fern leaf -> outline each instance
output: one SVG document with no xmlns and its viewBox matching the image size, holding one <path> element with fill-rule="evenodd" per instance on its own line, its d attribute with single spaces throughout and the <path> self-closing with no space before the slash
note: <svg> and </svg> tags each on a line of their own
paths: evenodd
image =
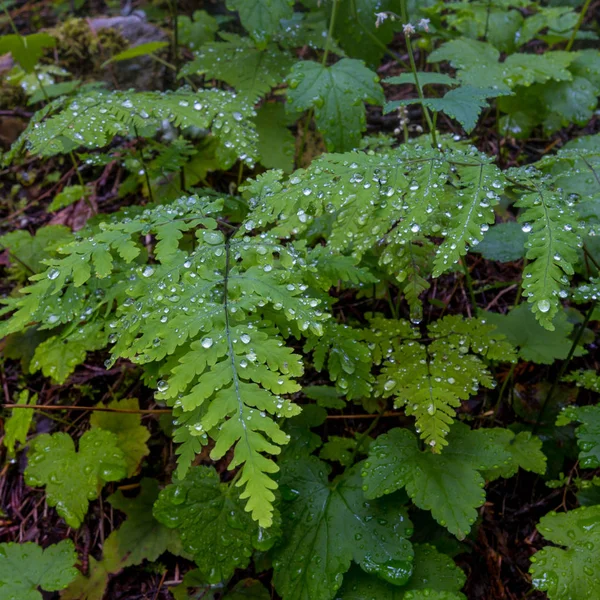
<svg viewBox="0 0 600 600">
<path fill-rule="evenodd" d="M 336 383 L 336 389 L 350 400 L 366 397 L 370 394 L 374 380 L 371 371 L 372 360 L 369 348 L 362 342 L 360 330 L 355 330 L 347 326 L 331 323 L 326 328 L 323 337 L 309 339 L 305 347 L 305 351 L 314 351 L 314 365 L 317 371 L 322 371 L 326 364 L 330 379 Z"/>
<path fill-rule="evenodd" d="M 78 288 L 87 289 L 89 281 L 109 281 L 113 276 L 125 281 L 116 320 L 110 322 L 113 358 L 126 357 L 141 365 L 171 357 L 172 374 L 157 383 L 159 397 L 175 407 L 178 426 L 186 429 L 188 433 L 175 433 L 175 438 L 184 442 L 179 472 L 182 476 L 207 434 L 217 442 L 210 455 L 216 460 L 234 448 L 229 468 L 243 468 L 236 485 L 244 487 L 241 497 L 248 500 L 247 508 L 263 527 L 271 524 L 275 484 L 270 475 L 278 470 L 274 462 L 262 453 L 277 454 L 289 438 L 276 423 L 273 417 L 291 417 L 300 409 L 282 396 L 300 389 L 294 379 L 304 371 L 300 358 L 289 349 L 272 323 L 294 335 L 321 335 L 324 316 L 318 309 L 319 299 L 309 296 L 302 276 L 307 269 L 306 252 L 264 234 L 253 238 L 241 233 L 228 241 L 216 228 L 216 221 L 209 215 L 220 208 L 223 201 L 190 197 L 171 204 L 143 210 L 134 209 L 99 225 L 96 235 L 61 248 L 65 258 L 54 261 L 46 273 L 41 273 L 9 322 L 9 328 L 38 316 L 32 298 L 56 296 L 64 298 Z M 142 237 L 151 234 L 158 240 L 153 249 L 156 264 L 141 266 L 132 264 L 140 254 Z M 190 252 L 180 247 L 182 239 L 195 231 L 196 249 Z M 240 231 L 247 232 L 254 227 L 249 220 Z"/>
<path fill-rule="evenodd" d="M 529 86 L 535 83 L 544 83 L 551 80 L 560 81 L 570 81 L 573 76 L 567 68 L 575 57 L 575 53 L 559 51 L 552 51 L 541 54 L 526 54 L 518 53 L 509 55 L 504 62 L 499 62 L 500 52 L 487 43 L 465 38 L 460 38 L 443 44 L 428 56 L 428 62 L 448 61 L 457 70 L 457 78 L 465 85 L 483 88 L 489 88 L 506 92 L 517 86 Z"/>
<path fill-rule="evenodd" d="M 562 193 L 554 191 L 538 179 L 525 173 L 525 183 L 531 190 L 519 199 L 515 206 L 525 209 L 518 218 L 529 235 L 526 244 L 526 256 L 529 261 L 523 272 L 523 289 L 540 324 L 550 331 L 554 330 L 553 319 L 559 309 L 560 297 L 568 283 L 568 277 L 574 273 L 573 265 L 578 261 L 577 250 L 582 241 L 574 229 L 577 219 L 572 203 L 566 199 Z M 518 176 L 524 173 L 516 171 Z"/>
<path fill-rule="evenodd" d="M 376 393 L 384 397 L 394 397 L 395 406 L 406 406 L 407 414 L 415 416 L 417 431 L 436 453 L 447 444 L 446 437 L 460 402 L 469 398 L 482 385 L 492 389 L 495 384 L 484 363 L 476 354 L 495 360 L 515 361 L 516 357 L 511 346 L 504 342 L 501 334 L 494 332 L 494 327 L 476 319 L 464 320 L 459 316 L 450 316 L 432 324 L 428 328 L 430 344 L 420 344 L 408 341 L 396 347 L 387 354 L 378 377 Z"/>
<path fill-rule="evenodd" d="M 577 386 L 591 391 L 600 394 L 600 376 L 593 370 L 583 370 L 579 371 L 573 372 L 563 378 L 563 381 L 575 383 Z"/>
<path fill-rule="evenodd" d="M 328 150 L 350 150 L 358 145 L 361 133 L 366 127 L 366 120 L 363 102 L 382 105 L 384 99 L 377 75 L 371 71 L 360 61 L 352 59 L 343 59 L 330 67 L 311 61 L 297 62 L 293 67 L 289 77 L 288 107 L 296 112 L 314 108 L 317 127 L 323 133 Z"/>
<path fill-rule="evenodd" d="M 30 151 L 41 156 L 49 156 L 70 151 L 77 147 L 98 148 L 106 146 L 117 135 L 130 135 L 151 128 L 154 133 L 163 121 L 167 120 L 179 127 L 193 127 L 210 130 L 219 141 L 217 155 L 225 167 L 239 159 L 252 166 L 257 156 L 256 145 L 257 136 L 249 120 L 255 115 L 252 107 L 243 100 L 228 92 L 216 90 L 201 90 L 196 93 L 183 88 L 174 92 L 99 92 L 83 93 L 60 105 L 54 105 L 56 112 L 24 133 L 15 144 L 15 149 L 22 147 L 25 142 Z"/>
<path fill-rule="evenodd" d="M 595 406 L 573 407 L 564 408 L 558 417 L 556 423 L 557 426 L 566 425 L 573 422 L 577 422 L 581 423 L 575 431 L 578 445 L 580 449 L 579 456 L 581 467 L 586 468 L 598 468 L 600 465 L 600 406 Z M 598 380 L 589 383 L 598 385 Z"/>
</svg>

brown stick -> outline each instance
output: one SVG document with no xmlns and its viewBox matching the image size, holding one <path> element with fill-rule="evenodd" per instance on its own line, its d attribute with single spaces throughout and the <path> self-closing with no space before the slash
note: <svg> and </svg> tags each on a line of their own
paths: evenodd
<svg viewBox="0 0 600 600">
<path fill-rule="evenodd" d="M 75 410 L 86 411 L 109 412 L 121 413 L 140 414 L 162 414 L 171 413 L 172 409 L 122 409 L 102 407 L 61 406 L 35 405 L 13 404 L 2 404 L 0 407 L 10 409 L 25 409 L 48 410 Z"/>
</svg>

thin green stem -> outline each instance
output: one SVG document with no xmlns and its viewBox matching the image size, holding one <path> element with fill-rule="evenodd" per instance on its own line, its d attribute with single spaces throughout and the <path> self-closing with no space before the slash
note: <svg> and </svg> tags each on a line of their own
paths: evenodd
<svg viewBox="0 0 600 600">
<path fill-rule="evenodd" d="M 510 369 L 503 383 L 499 393 L 497 402 L 494 411 L 494 417 L 496 417 L 500 408 L 504 395 L 504 393 L 509 382 L 512 381 L 514 373 L 517 364 L 516 362 L 512 364 Z"/>
<path fill-rule="evenodd" d="M 326 64 L 332 39 L 335 26 L 338 4 L 338 0 L 333 0 L 330 18 L 329 27 L 326 40 L 325 45 L 324 53 L 322 59 L 322 65 L 325 66 Z"/>
<path fill-rule="evenodd" d="M 302 158 L 305 149 L 309 126 L 312 121 L 314 113 L 314 109 L 312 107 L 307 114 L 303 129 L 302 136 L 299 148 L 297 153 L 296 160 L 296 166 L 299 167 L 301 166 L 300 161 Z"/>
<path fill-rule="evenodd" d="M 566 370 L 569 365 L 579 343 L 596 307 L 597 303 L 595 300 L 591 305 L 586 314 L 582 323 L 581 323 L 573 340 L 568 354 L 551 386 L 538 415 L 536 422 L 531 432 L 535 434 L 541 424 L 546 409 L 558 385 L 562 379 Z"/>
<path fill-rule="evenodd" d="M 464 258 L 460 261 L 464 272 L 466 285 L 468 290 L 471 303 L 475 316 L 478 312 L 478 308 L 475 295 L 472 278 L 468 266 Z"/>
<path fill-rule="evenodd" d="M 410 34 L 406 33 L 405 37 L 411 68 L 414 77 L 418 96 L 420 100 L 424 116 L 428 126 L 432 140 L 432 144 L 436 149 L 438 146 L 436 132 L 429 110 L 425 104 L 425 99 L 421 85 L 418 76 L 418 71 L 415 60 Z M 408 14 L 406 6 L 406 0 L 400 0 L 401 9 L 401 13 L 404 24 L 408 24 Z"/>
<path fill-rule="evenodd" d="M 384 408 L 378 415 L 371 423 L 367 429 L 361 434 L 353 451 L 351 456 L 350 465 L 352 465 L 358 452 L 366 440 L 369 435 L 377 425 L 385 411 Z"/>
<path fill-rule="evenodd" d="M 570 51 L 573 45 L 576 38 L 578 32 L 582 24 L 588 10 L 591 4 L 591 0 L 586 0 L 586 1 L 581 11 L 577 22 L 572 33 L 571 37 L 568 42 L 565 48 L 566 51 Z"/>
<path fill-rule="evenodd" d="M 139 159 L 142 166 L 150 200 L 153 204 L 155 202 L 148 170 L 145 163 L 142 149 L 140 146 L 139 155 Z M 139 140 L 139 134 L 136 125 L 133 126 L 136 138 Z"/>
</svg>

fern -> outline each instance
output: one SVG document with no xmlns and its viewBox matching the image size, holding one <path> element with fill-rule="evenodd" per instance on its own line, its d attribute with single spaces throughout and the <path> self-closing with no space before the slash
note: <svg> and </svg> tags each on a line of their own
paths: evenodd
<svg viewBox="0 0 600 600">
<path fill-rule="evenodd" d="M 279 244 L 277 239 L 266 234 L 249 236 L 254 226 L 251 220 L 245 222 L 238 233 L 227 240 L 211 215 L 222 208 L 222 201 L 189 197 L 168 205 L 142 211 L 132 210 L 99 225 L 96 235 L 62 247 L 63 259 L 51 261 L 48 270 L 37 277 L 12 319 L 4 324 L 7 333 L 33 321 L 45 321 L 44 326 L 54 325 L 38 303 L 41 298 L 52 297 L 55 308 L 97 280 L 124 279 L 126 283 L 114 319 L 110 324 L 113 360 L 120 356 L 142 364 L 170 359 L 163 371 L 173 373 L 157 382 L 158 396 L 174 406 L 178 424 L 185 431 L 174 436 L 184 442 L 178 474 L 183 478 L 191 461 L 190 444 L 196 451 L 208 433 L 217 442 L 210 455 L 216 460 L 235 447 L 229 468 L 242 467 L 237 485 L 246 487 L 241 499 L 248 499 L 247 508 L 263 527 L 271 524 L 274 483 L 269 475 L 277 470 L 276 464 L 261 453 L 277 454 L 288 439 L 271 417 L 291 417 L 300 409 L 280 396 L 300 389 L 293 379 L 304 372 L 300 357 L 284 345 L 283 335 L 321 334 L 323 316 L 318 309 L 319 299 L 308 296 L 302 274 L 308 269 L 304 250 Z M 154 235 L 157 241 L 152 250 L 156 263 L 138 266 L 134 263 L 141 251 L 141 236 Z M 196 248 L 190 252 L 180 245 L 181 238 L 194 232 Z M 56 321 L 65 322 L 71 314 L 67 307 Z"/>
<path fill-rule="evenodd" d="M 516 358 L 513 349 L 493 327 L 480 320 L 465 320 L 457 316 L 450 316 L 428 326 L 428 343 L 419 343 L 413 340 L 419 336 L 415 330 L 403 339 L 397 340 L 393 324 L 389 325 L 383 320 L 371 322 L 371 335 L 380 339 L 382 362 L 381 372 L 377 379 L 376 394 L 385 397 L 393 397 L 396 406 L 406 406 L 406 414 L 415 416 L 417 431 L 434 452 L 440 452 L 447 443 L 445 438 L 454 419 L 455 409 L 465 400 L 478 391 L 479 384 L 492 389 L 495 384 L 484 363 L 477 355 L 493 360 L 514 362 Z"/>
<path fill-rule="evenodd" d="M 295 172 L 284 186 L 276 173 L 269 173 L 247 187 L 246 192 L 258 223 L 264 225 L 278 221 L 272 231 L 280 236 L 301 235 L 316 218 L 327 214 L 335 217 L 327 245 L 334 250 L 360 257 L 373 248 L 380 249 L 380 265 L 403 282 L 409 277 L 412 282 L 411 303 L 416 313 L 419 288 L 426 289 L 419 267 L 418 250 L 412 250 L 413 256 L 405 248 L 411 243 L 431 248 L 424 236 L 445 236 L 444 244 L 436 248 L 432 274 L 436 277 L 449 270 L 466 253 L 468 246 L 477 244 L 495 217 L 493 207 L 506 183 L 497 167 L 474 149 L 447 141 L 444 153 L 417 144 L 403 146 L 386 154 L 374 155 L 367 153 L 330 154 L 317 159 L 309 169 Z M 404 252 L 408 256 L 399 262 L 408 266 L 397 271 L 396 257 Z"/>
<path fill-rule="evenodd" d="M 219 141 L 217 153 L 223 165 L 231 165 L 237 158 L 252 166 L 257 157 L 256 146 L 256 134 L 248 121 L 254 114 L 253 108 L 244 101 L 227 92 L 215 90 L 203 90 L 195 92 L 183 88 L 174 92 L 94 92 L 81 94 L 69 100 L 60 99 L 50 104 L 46 114 L 54 113 L 43 121 L 32 123 L 15 144 L 13 153 L 25 145 L 30 152 L 43 156 L 66 153 L 80 146 L 99 148 L 106 146 L 115 136 L 139 135 L 149 131 L 153 136 L 165 119 L 182 128 L 191 127 L 210 130 Z"/>
<path fill-rule="evenodd" d="M 568 200 L 560 191 L 554 189 L 541 178 L 534 176 L 528 171 L 521 170 L 512 172 L 517 180 L 523 182 L 531 190 L 520 198 L 516 206 L 525 209 L 518 218 L 523 224 L 523 230 L 529 234 L 526 243 L 526 257 L 530 261 L 523 272 L 523 289 L 540 323 L 548 329 L 553 330 L 552 320 L 558 311 L 559 300 L 569 282 L 568 277 L 574 274 L 573 265 L 578 261 L 577 248 L 582 244 L 576 231 L 577 219 L 572 200 Z"/>
</svg>

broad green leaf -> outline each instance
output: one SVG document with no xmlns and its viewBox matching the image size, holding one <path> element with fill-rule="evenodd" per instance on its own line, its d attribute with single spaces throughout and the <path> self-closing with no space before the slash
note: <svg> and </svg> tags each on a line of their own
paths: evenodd
<svg viewBox="0 0 600 600">
<path fill-rule="evenodd" d="M 297 62 L 293 67 L 289 77 L 288 108 L 296 112 L 313 109 L 317 126 L 324 136 L 328 149 L 341 151 L 350 150 L 358 146 L 361 132 L 366 128 L 365 108 L 362 103 L 383 104 L 384 97 L 376 74 L 365 66 L 361 61 L 350 59 L 343 59 L 330 67 L 311 61 Z"/>
<path fill-rule="evenodd" d="M 579 455 L 580 466 L 583 468 L 590 468 L 594 469 L 600 467 L 600 405 L 576 407 L 566 407 L 559 415 L 556 422 L 556 426 L 567 425 L 573 422 L 577 422 L 582 423 L 575 430 L 578 445 L 580 450 Z"/>
<path fill-rule="evenodd" d="M 219 28 L 218 20 L 204 10 L 195 10 L 191 18 L 186 15 L 178 15 L 178 26 L 179 40 L 181 44 L 189 46 L 190 49 L 196 50 L 205 44 L 214 40 L 215 35 Z"/>
<path fill-rule="evenodd" d="M 288 173 L 292 171 L 294 167 L 295 139 L 288 126 L 290 118 L 286 114 L 284 105 L 280 103 L 265 103 L 258 109 L 255 121 L 258 137 L 258 151 L 262 165 L 270 169 L 280 169 L 284 172 Z"/>
<path fill-rule="evenodd" d="M 22 544 L 14 543 L 0 543 L 0 597 L 6 600 L 42 600 L 42 594 L 38 591 L 38 587 L 47 592 L 54 592 L 65 588 L 76 576 L 78 572 L 75 566 L 77 555 L 73 542 L 69 540 L 64 540 L 56 544 L 43 549 L 35 543 L 27 542 Z"/>
<path fill-rule="evenodd" d="M 46 269 L 42 261 L 52 255 L 51 249 L 56 247 L 61 242 L 71 241 L 72 235 L 67 227 L 59 225 L 47 225 L 39 228 L 33 236 L 27 231 L 22 229 L 13 231 L 0 237 L 0 249 L 4 247 L 9 249 L 10 253 L 9 257 L 15 268 L 20 268 L 28 277 L 32 272 L 37 273 Z"/>
<path fill-rule="evenodd" d="M 376 23 L 376 13 L 381 12 L 399 10 L 397 5 L 391 0 L 347 0 L 349 1 L 338 2 L 334 33 L 334 37 L 340 44 L 348 56 L 362 60 L 370 66 L 375 67 L 379 66 L 381 59 L 385 53 L 385 47 L 392 41 L 394 34 L 394 24 L 388 19 L 377 28 Z M 324 9 L 327 15 L 331 15 L 332 0 L 328 0 L 324 3 Z"/>
<path fill-rule="evenodd" d="M 110 432 L 96 429 L 86 432 L 80 439 L 78 453 L 71 437 L 67 433 L 43 434 L 34 439 L 31 445 L 28 465 L 25 471 L 26 484 L 35 487 L 45 486 L 47 503 L 51 506 L 55 506 L 58 513 L 71 527 L 78 528 L 87 513 L 88 502 L 97 498 L 103 484 L 110 481 L 117 481 L 126 477 L 126 464 L 123 452 L 119 449 L 117 436 Z"/>
<path fill-rule="evenodd" d="M 81 85 L 82 81 L 78 79 L 69 81 L 65 81 L 57 83 L 51 83 L 41 88 L 33 90 L 28 101 L 28 105 L 32 105 L 41 102 L 67 95 L 69 95 L 76 90 Z"/>
<path fill-rule="evenodd" d="M 542 450 L 542 439 L 526 431 L 515 433 L 508 429 L 496 428 L 484 431 L 496 445 L 506 451 L 511 458 L 496 468 L 486 470 L 482 473 L 487 482 L 500 477 L 509 478 L 516 474 L 519 468 L 542 475 L 545 473 L 547 459 Z"/>
<path fill-rule="evenodd" d="M 386 434 L 379 436 L 371 445 L 368 459 L 369 467 L 364 470 L 365 494 L 368 498 L 376 498 L 404 487 L 414 503 L 423 510 L 429 510 L 437 521 L 461 540 L 467 535 L 477 516 L 476 509 L 485 502 L 484 479 L 478 471 L 497 467 L 511 458 L 509 453 L 486 434 L 485 430 L 473 431 L 458 422 L 452 428 L 448 438 L 448 446 L 441 455 L 435 455 L 428 450 L 420 451 L 415 436 L 407 429 L 393 429 Z"/>
<path fill-rule="evenodd" d="M 139 471 L 141 462 L 150 452 L 146 443 L 151 435 L 147 428 L 141 424 L 141 414 L 129 413 L 95 411 L 90 418 L 90 424 L 92 428 L 97 428 L 114 433 L 117 437 L 117 444 L 124 454 L 127 466 L 127 476 L 131 477 Z M 130 398 L 121 400 L 115 400 L 109 403 L 107 408 L 135 411 L 139 409 L 139 403 L 137 399 Z"/>
<path fill-rule="evenodd" d="M 549 331 L 537 323 L 534 315 L 526 304 L 521 304 L 505 315 L 494 313 L 487 313 L 486 318 L 488 322 L 495 325 L 500 333 L 504 334 L 510 343 L 518 349 L 520 357 L 525 360 L 541 364 L 552 364 L 554 360 L 566 358 L 573 343 L 569 337 L 573 329 L 573 324 L 568 321 L 565 313 L 559 313 L 553 322 L 554 330 Z M 579 356 L 584 353 L 582 348 L 577 348 L 575 356 Z"/>
<path fill-rule="evenodd" d="M 599 86 L 595 85 L 584 77 L 575 76 L 572 81 L 566 81 L 552 82 L 531 92 L 538 93 L 541 100 L 549 110 L 544 119 L 543 124 L 546 131 L 553 132 L 572 123 L 583 126 L 591 119 L 598 105 Z"/>
<path fill-rule="evenodd" d="M 513 221 L 507 221 L 492 226 L 486 233 L 482 241 L 470 251 L 477 253 L 481 253 L 486 259 L 502 262 L 511 262 L 519 260 L 525 256 L 525 243 L 527 235 L 519 224 Z"/>
<path fill-rule="evenodd" d="M 53 212 L 63 208 L 69 206 L 90 194 L 89 190 L 85 187 L 80 185 L 66 186 L 62 191 L 53 198 L 52 202 L 48 205 L 47 209 L 49 212 Z"/>
<path fill-rule="evenodd" d="M 414 546 L 414 567 L 412 575 L 406 584 L 401 586 L 394 586 L 378 578 L 367 574 L 357 568 L 352 568 L 348 575 L 344 578 L 344 584 L 336 596 L 336 600 L 362 600 L 374 598 L 378 600 L 409 600 L 410 596 L 409 592 L 417 591 L 438 592 L 444 591 L 457 594 L 458 598 L 465 598 L 459 592 L 465 582 L 466 577 L 462 571 L 448 556 L 437 551 L 434 546 L 427 544 L 419 544 Z M 431 597 L 429 593 L 425 597 Z"/>
<path fill-rule="evenodd" d="M 87 576 L 79 572 L 74 580 L 67 588 L 62 591 L 60 596 L 61 600 L 103 600 L 108 584 L 110 575 L 104 560 L 97 561 L 94 557 L 89 557 L 88 572 Z M 109 550 L 105 548 L 103 553 L 105 557 L 109 555 Z M 115 556 L 115 563 L 119 561 Z"/>
<path fill-rule="evenodd" d="M 104 67 L 113 62 L 118 62 L 126 60 L 130 60 L 142 56 L 150 55 L 169 46 L 169 43 L 165 41 L 153 41 L 139 44 L 114 55 L 102 65 Z"/>
<path fill-rule="evenodd" d="M 10 34 L 0 37 L 0 55 L 10 52 L 14 60 L 20 64 L 24 71 L 31 73 L 33 72 L 37 63 L 44 53 L 44 49 L 54 47 L 57 39 L 47 33 L 36 33 L 31 35 L 23 36 L 15 34 Z"/>
<path fill-rule="evenodd" d="M 180 76 L 196 74 L 203 75 L 208 79 L 217 79 L 225 82 L 235 88 L 238 94 L 253 104 L 270 92 L 273 87 L 282 84 L 294 61 L 290 54 L 282 51 L 274 44 L 270 44 L 265 48 L 257 48 L 249 38 L 243 38 L 234 34 L 220 33 L 224 41 L 208 43 L 197 52 L 194 59 L 183 67 Z"/>
<path fill-rule="evenodd" d="M 548 541 L 565 548 L 547 546 L 535 554 L 531 559 L 532 563 L 530 570 L 534 589 L 546 592 L 550 600 L 594 600 L 600 595 L 600 579 L 598 569 L 600 558 L 600 506 L 578 508 L 567 513 L 558 514 L 553 512 L 543 517 L 538 525 L 538 530 Z"/>
<path fill-rule="evenodd" d="M 145 560 L 156 561 L 164 552 L 168 551 L 176 555 L 181 554 L 181 545 L 179 533 L 161 524 L 153 515 L 153 507 L 159 496 L 159 489 L 158 482 L 153 479 L 143 478 L 141 482 L 141 489 L 137 496 L 132 498 L 124 496 L 120 490 L 108 498 L 112 507 L 123 512 L 127 515 L 127 520 L 107 538 L 104 548 L 110 547 L 112 554 L 121 558 L 119 568 L 140 564 Z"/>
<path fill-rule="evenodd" d="M 442 112 L 455 119 L 461 124 L 468 134 L 475 128 L 480 112 L 488 105 L 487 98 L 499 96 L 502 92 L 497 89 L 488 88 L 484 89 L 468 85 L 449 90 L 442 98 L 434 98 L 416 99 L 393 101 L 386 104 L 384 108 L 384 113 L 389 113 L 401 106 L 413 104 L 422 104 L 436 112 Z"/>
<path fill-rule="evenodd" d="M 292 18 L 293 12 L 293 4 L 292 0 L 227 0 L 227 9 L 238 11 L 242 25 L 246 29 L 257 44 L 266 44 L 280 28 L 280 20 Z"/>
<path fill-rule="evenodd" d="M 211 467 L 193 467 L 184 480 L 177 481 L 162 491 L 154 507 L 154 514 L 160 523 L 172 529 L 177 529 L 181 536 L 183 548 L 192 555 L 200 570 L 208 583 L 216 583 L 226 580 L 233 575 L 236 568 L 246 569 L 255 546 L 260 546 L 261 536 L 268 536 L 264 530 L 259 530 L 249 514 L 245 510 L 235 487 L 221 483 L 215 470 Z"/>
<path fill-rule="evenodd" d="M 106 346 L 107 334 L 103 331 L 104 323 L 100 320 L 89 322 L 73 331 L 69 331 L 63 335 L 52 336 L 37 346 L 30 365 L 31 373 L 41 370 L 44 375 L 59 384 L 63 384 L 73 372 L 77 365 L 81 364 L 85 359 L 87 352 L 97 350 Z"/>
<path fill-rule="evenodd" d="M 223 600 L 271 600 L 271 594 L 260 581 L 249 579 L 244 579 L 236 584 L 233 589 L 224 596 Z"/>
<path fill-rule="evenodd" d="M 223 593 L 222 585 L 211 585 L 206 582 L 199 570 L 195 569 L 186 573 L 181 584 L 169 589 L 175 600 L 216 600 L 217 597 L 221 600 L 271 600 L 271 595 L 260 581 L 248 578 L 240 581 L 228 592 Z M 189 587 L 195 591 L 191 595 L 188 595 Z"/>
<path fill-rule="evenodd" d="M 360 565 L 362 569 L 396 585 L 401 585 L 407 581 L 412 573 L 413 550 L 407 538 L 411 532 L 410 524 L 403 508 L 395 497 L 365 503 L 360 472 L 366 466 L 362 462 L 346 472 L 332 483 L 328 483 L 329 466 L 313 457 L 306 457 L 299 460 L 288 460 L 282 466 L 282 517 L 285 524 L 283 542 L 274 550 L 274 585 L 279 594 L 288 600 L 329 600 L 341 586 L 344 574 L 350 567 L 352 560 Z"/>
<path fill-rule="evenodd" d="M 352 464 L 353 454 L 357 444 L 357 440 L 353 438 L 348 438 L 337 436 L 330 436 L 321 449 L 319 455 L 321 459 L 338 462 L 343 466 L 349 466 Z M 366 453 L 367 447 L 366 445 L 362 448 Z"/>
<path fill-rule="evenodd" d="M 12 415 L 4 422 L 4 432 L 3 443 L 7 448 L 9 456 L 14 456 L 17 443 L 22 446 L 26 443 L 27 435 L 32 422 L 34 411 L 33 409 L 19 408 L 12 410 Z M 38 396 L 35 394 L 30 397 L 28 390 L 22 390 L 19 394 L 16 404 L 22 406 L 29 404 L 36 404 Z"/>
</svg>

